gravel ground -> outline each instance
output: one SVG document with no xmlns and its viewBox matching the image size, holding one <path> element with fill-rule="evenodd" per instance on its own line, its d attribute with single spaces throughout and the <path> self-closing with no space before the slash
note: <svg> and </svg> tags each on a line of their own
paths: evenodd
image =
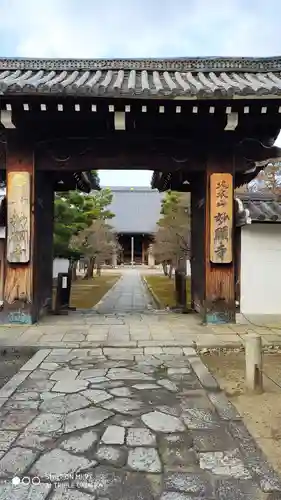
<svg viewBox="0 0 281 500">
<path fill-rule="evenodd" d="M 30 349 L 2 349 L 0 352 L 0 389 L 4 386 L 12 376 L 16 374 L 23 365 L 33 356 L 34 352 Z"/>
<path fill-rule="evenodd" d="M 244 422 L 255 439 L 277 471 L 281 474 L 281 435 L 280 426 L 281 404 L 281 353 L 265 354 L 263 358 L 264 382 L 264 390 L 263 394 L 249 394 L 245 389 L 244 383 L 245 363 L 244 353 L 240 352 L 217 353 L 213 352 L 201 356 L 204 362 L 215 376 L 220 384 L 222 388 L 243 417 Z"/>
</svg>

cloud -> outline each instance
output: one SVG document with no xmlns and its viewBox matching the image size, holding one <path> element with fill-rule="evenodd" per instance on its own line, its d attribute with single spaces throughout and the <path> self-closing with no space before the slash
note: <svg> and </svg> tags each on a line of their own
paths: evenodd
<svg viewBox="0 0 281 500">
<path fill-rule="evenodd" d="M 281 39 L 278 35 L 280 29 L 281 3 L 277 0 L 195 0 L 107 0 L 103 2 L 94 0 L 0 0 L 0 56 L 77 58 L 120 57 L 149 57 L 258 56 L 281 55 Z M 119 172 L 108 175 L 104 172 L 105 184 L 109 179 L 114 184 L 126 184 L 126 173 Z M 135 184 L 147 184 L 151 173 L 134 172 Z M 281 136 L 277 142 L 281 145 Z M 132 178 L 129 183 L 134 183 Z"/>
<path fill-rule="evenodd" d="M 152 57 L 222 55 L 228 56 L 241 55 L 263 56 L 281 52 L 281 40 L 278 36 L 281 7 L 278 0 L 258 1 L 230 0 L 226 1 L 218 0 L 128 0 L 108 0 L 102 3 L 95 0 L 24 0 L 0 0 L 0 43 L 8 44 L 13 55 L 35 57 Z"/>
</svg>

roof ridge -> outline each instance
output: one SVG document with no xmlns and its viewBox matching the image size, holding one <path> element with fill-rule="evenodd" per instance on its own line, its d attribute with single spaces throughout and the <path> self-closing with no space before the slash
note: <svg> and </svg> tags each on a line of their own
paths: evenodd
<svg viewBox="0 0 281 500">
<path fill-rule="evenodd" d="M 144 70 L 151 71 L 155 70 L 170 71 L 230 71 L 237 70 L 242 72 L 247 71 L 281 71 L 281 56 L 261 57 L 257 58 L 253 57 L 228 57 L 213 56 L 209 57 L 197 57 L 151 58 L 98 58 L 94 59 L 88 58 L 44 58 L 0 57 L 0 70 L 6 69 L 45 70 L 92 70 Z"/>
</svg>

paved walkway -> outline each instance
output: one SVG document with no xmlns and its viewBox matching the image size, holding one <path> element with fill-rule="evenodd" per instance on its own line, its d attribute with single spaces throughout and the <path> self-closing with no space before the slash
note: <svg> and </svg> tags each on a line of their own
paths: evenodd
<svg viewBox="0 0 281 500">
<path fill-rule="evenodd" d="M 40 350 L 0 392 L 0 499 L 23 500 L 190 500 L 270 500 L 281 498 L 281 481 L 255 444 L 234 408 L 227 400 L 193 349 L 189 349 L 186 356 L 139 356 L 136 361 L 112 361 L 86 349 Z"/>
<path fill-rule="evenodd" d="M 37 348 L 41 347 L 86 348 L 96 349 L 96 354 L 104 355 L 110 355 L 118 359 L 126 349 L 130 349 L 132 360 L 135 355 L 172 354 L 183 355 L 186 348 L 196 345 L 199 349 L 223 347 L 240 348 L 244 344 L 247 334 L 254 332 L 261 335 L 263 344 L 268 347 L 273 346 L 281 346 L 281 328 L 252 325 L 215 325 L 203 326 L 198 314 L 178 314 L 165 311 L 153 311 L 153 302 L 136 269 L 124 269 L 122 277 L 94 310 L 70 312 L 68 316 L 49 316 L 45 318 L 37 325 L 29 326 L 25 325 L 5 326 L 0 326 L 0 347 L 13 347 L 28 346 Z"/>
<path fill-rule="evenodd" d="M 138 271 L 134 269 L 127 269 L 122 275 L 115 286 L 109 291 L 101 303 L 96 309 L 100 314 L 107 313 L 142 312 L 152 308 L 154 304 L 151 296 L 142 281 Z"/>
<path fill-rule="evenodd" d="M 136 354 L 183 354 L 185 348 L 196 345 L 199 349 L 212 348 L 240 348 L 244 343 L 248 333 L 255 333 L 259 334 L 265 347 L 276 346 L 281 347 L 281 329 L 261 327 L 250 325 L 231 325 L 201 326 L 199 316 L 195 314 L 184 315 L 166 312 L 143 312 L 102 314 L 92 311 L 71 313 L 67 316 L 50 316 L 46 318 L 37 325 L 0 326 L 0 347 L 11 347 L 28 346 L 32 347 L 95 348 L 103 355 L 102 349 L 114 349 L 117 355 L 119 351 L 130 348 L 134 349 Z"/>
</svg>

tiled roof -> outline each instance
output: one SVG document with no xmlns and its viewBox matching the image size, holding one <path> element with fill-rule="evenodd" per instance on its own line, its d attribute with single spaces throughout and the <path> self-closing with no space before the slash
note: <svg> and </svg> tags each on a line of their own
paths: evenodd
<svg viewBox="0 0 281 500">
<path fill-rule="evenodd" d="M 114 197 L 109 209 L 116 215 L 110 222 L 117 233 L 153 234 L 156 230 L 157 226 L 157 222 L 160 218 L 161 202 L 164 195 L 148 187 L 110 187 Z"/>
<path fill-rule="evenodd" d="M 269 58 L 228 58 L 213 57 L 209 58 L 151 59 L 136 59 L 132 60 L 118 59 L 99 60 L 39 59 L 0 59 L 0 94 L 43 94 L 97 95 L 119 97 L 179 97 L 191 98 L 247 96 L 274 95 L 281 95 L 281 57 Z"/>
<path fill-rule="evenodd" d="M 249 216 L 252 222 L 281 222 L 281 202 L 274 198 L 274 197 L 267 194 L 257 193 L 244 193 L 236 196 L 242 201 L 244 209 L 247 209 L 249 212 Z"/>
</svg>

